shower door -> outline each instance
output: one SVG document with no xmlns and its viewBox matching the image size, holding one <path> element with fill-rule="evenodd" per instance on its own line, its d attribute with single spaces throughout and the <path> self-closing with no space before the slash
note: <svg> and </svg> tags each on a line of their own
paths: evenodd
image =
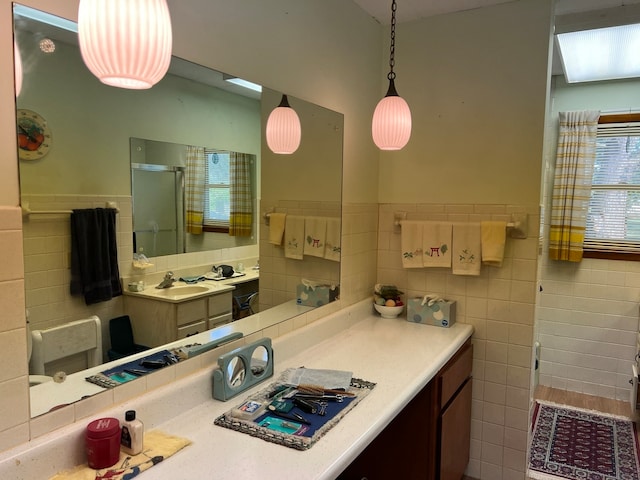
<svg viewBox="0 0 640 480">
<path fill-rule="evenodd" d="M 148 257 L 152 257 L 184 253 L 184 204 L 183 175 L 184 167 L 132 163 L 132 186 L 133 230 L 134 252 L 143 253 Z"/>
</svg>

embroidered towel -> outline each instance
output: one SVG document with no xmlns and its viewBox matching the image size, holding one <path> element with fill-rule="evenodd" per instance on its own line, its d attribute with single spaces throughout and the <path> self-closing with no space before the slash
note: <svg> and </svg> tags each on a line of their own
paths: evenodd
<svg viewBox="0 0 640 480">
<path fill-rule="evenodd" d="M 423 267 L 440 267 L 451 268 L 451 251 L 452 229 L 452 223 L 448 222 L 425 222 L 423 226 Z"/>
<path fill-rule="evenodd" d="M 481 226 L 482 263 L 486 265 L 501 267 L 503 262 L 506 238 L 506 221 L 482 221 Z"/>
<path fill-rule="evenodd" d="M 303 247 L 305 223 L 304 216 L 287 215 L 285 222 L 284 245 L 284 249 L 285 257 L 294 259 L 303 260 Z"/>
<path fill-rule="evenodd" d="M 453 246 L 452 250 L 452 273 L 456 275 L 480 275 L 481 261 L 481 231 L 480 224 L 454 224 L 452 231 L 452 242 Z"/>
<path fill-rule="evenodd" d="M 341 245 L 341 225 L 340 218 L 327 218 L 326 237 L 325 258 L 334 261 L 340 261 Z"/>
<path fill-rule="evenodd" d="M 144 434 L 143 442 L 144 448 L 143 452 L 133 457 L 121 451 L 118 462 L 114 466 L 97 470 L 88 467 L 86 463 L 69 470 L 59 473 L 51 478 L 51 480 L 94 480 L 98 478 L 104 479 L 123 480 L 130 479 L 170 457 L 192 443 L 189 439 L 173 436 L 157 430 L 154 430 Z"/>
<path fill-rule="evenodd" d="M 326 230 L 327 228 L 327 219 L 323 217 L 305 217 L 305 230 L 304 253 L 306 255 L 321 257 L 325 257 Z"/>
<path fill-rule="evenodd" d="M 402 221 L 401 226 L 401 237 L 402 263 L 404 268 L 423 268 L 423 228 L 424 222 L 420 221 Z"/>
<path fill-rule="evenodd" d="M 286 213 L 274 213 L 276 212 L 268 214 L 269 222 L 269 243 L 276 245 L 282 245 L 285 227 Z"/>
</svg>

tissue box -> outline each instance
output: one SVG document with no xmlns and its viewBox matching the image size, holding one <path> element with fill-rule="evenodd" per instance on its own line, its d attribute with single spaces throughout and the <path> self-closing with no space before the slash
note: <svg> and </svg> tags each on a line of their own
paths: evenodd
<svg viewBox="0 0 640 480">
<path fill-rule="evenodd" d="M 320 285 L 313 287 L 315 288 L 308 287 L 302 284 L 298 284 L 296 293 L 297 299 L 297 304 L 306 306 L 317 307 L 324 305 L 337 299 L 339 295 L 339 287 L 335 286 L 333 288 L 328 285 Z"/>
<path fill-rule="evenodd" d="M 444 300 L 436 301 L 430 306 L 426 303 L 422 306 L 423 297 L 408 299 L 407 308 L 407 320 L 412 322 L 445 327 L 449 327 L 455 323 L 456 311 L 456 302 Z"/>
</svg>

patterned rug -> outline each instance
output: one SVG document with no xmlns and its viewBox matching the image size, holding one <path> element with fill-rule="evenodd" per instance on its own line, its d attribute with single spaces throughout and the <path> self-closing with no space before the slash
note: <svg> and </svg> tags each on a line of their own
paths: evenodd
<svg viewBox="0 0 640 480">
<path fill-rule="evenodd" d="M 534 416 L 532 441 L 530 446 L 528 472 L 529 477 L 533 479 L 630 480 L 640 480 L 640 470 L 639 453 L 635 424 L 627 418 L 614 416 L 544 402 L 536 402 Z"/>
</svg>

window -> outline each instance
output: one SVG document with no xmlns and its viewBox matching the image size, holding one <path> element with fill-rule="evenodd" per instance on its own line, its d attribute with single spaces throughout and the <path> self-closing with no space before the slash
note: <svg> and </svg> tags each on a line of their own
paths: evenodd
<svg viewBox="0 0 640 480">
<path fill-rule="evenodd" d="M 598 258 L 612 258 L 640 260 L 640 115 L 610 116 L 601 116 L 597 136 L 596 158 L 594 164 L 591 195 L 587 217 L 584 247 L 585 257 Z"/>
<path fill-rule="evenodd" d="M 206 163 L 205 178 L 205 194 L 204 227 L 205 231 L 228 232 L 229 228 L 230 206 L 230 153 L 227 151 L 221 151 L 205 149 L 205 159 Z"/>
</svg>

